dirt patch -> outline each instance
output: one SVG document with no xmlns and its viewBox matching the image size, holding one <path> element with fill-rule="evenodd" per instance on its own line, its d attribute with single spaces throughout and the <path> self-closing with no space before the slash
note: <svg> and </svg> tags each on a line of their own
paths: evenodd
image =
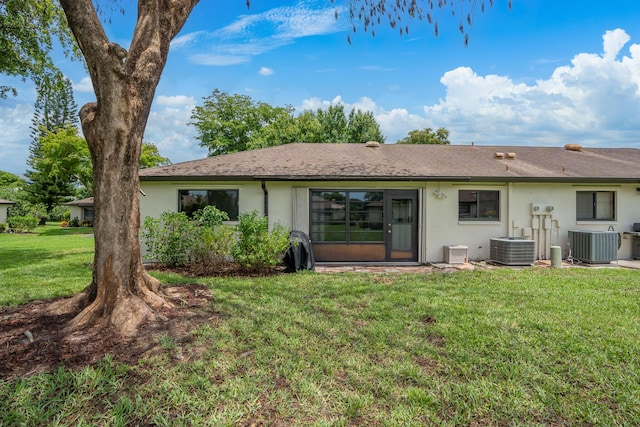
<svg viewBox="0 0 640 427">
<path fill-rule="evenodd" d="M 167 296 L 174 304 L 176 308 L 164 310 L 159 313 L 165 321 L 144 325 L 133 338 L 124 338 L 109 327 L 90 328 L 69 334 L 64 332 L 64 327 L 73 315 L 52 315 L 50 307 L 54 301 L 35 301 L 16 307 L 0 309 L 0 379 L 7 380 L 17 377 L 23 377 L 54 370 L 61 366 L 70 369 L 77 369 L 98 362 L 108 353 L 117 361 L 133 364 L 144 355 L 160 350 L 159 337 L 170 337 L 181 342 L 188 338 L 188 332 L 216 316 L 210 303 L 212 295 L 204 285 L 194 284 L 166 287 Z"/>
<path fill-rule="evenodd" d="M 147 270 L 153 271 L 172 272 L 179 274 L 185 277 L 260 277 L 287 273 L 285 266 L 278 266 L 255 269 L 247 269 L 233 263 L 227 263 L 225 264 L 217 264 L 209 266 L 205 264 L 195 264 L 184 266 L 171 267 L 161 264 L 150 264 L 146 266 Z"/>
</svg>

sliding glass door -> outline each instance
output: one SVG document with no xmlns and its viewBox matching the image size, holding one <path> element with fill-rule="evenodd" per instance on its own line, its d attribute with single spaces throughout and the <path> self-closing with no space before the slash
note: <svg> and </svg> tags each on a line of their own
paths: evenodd
<svg viewBox="0 0 640 427">
<path fill-rule="evenodd" d="M 417 211 L 417 191 L 379 190 L 312 190 L 310 196 L 310 232 L 316 259 L 321 262 L 376 262 L 417 261 Z"/>
</svg>

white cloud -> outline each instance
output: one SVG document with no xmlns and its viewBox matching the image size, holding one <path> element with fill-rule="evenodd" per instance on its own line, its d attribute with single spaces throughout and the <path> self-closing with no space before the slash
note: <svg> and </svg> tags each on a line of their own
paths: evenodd
<svg viewBox="0 0 640 427">
<path fill-rule="evenodd" d="M 616 29 L 612 31 L 607 31 L 603 36 L 603 42 L 604 58 L 610 60 L 614 60 L 624 45 L 628 43 L 630 39 L 628 35 L 624 30 L 620 29 Z"/>
<path fill-rule="evenodd" d="M 225 66 L 241 64 L 249 61 L 249 57 L 245 56 L 229 55 L 205 54 L 197 54 L 190 57 L 191 61 L 197 64 L 203 65 L 216 66 Z"/>
<path fill-rule="evenodd" d="M 206 33 L 203 31 L 198 31 L 179 36 L 173 39 L 171 43 L 171 49 L 183 47 L 191 45 L 196 42 L 199 37 Z"/>
<path fill-rule="evenodd" d="M 387 110 L 370 98 L 364 97 L 353 103 L 344 102 L 340 96 L 330 101 L 313 98 L 302 101 L 302 109 L 327 108 L 330 104 L 343 103 L 347 109 L 356 108 L 373 112 L 388 142 L 394 142 L 404 137 L 412 129 L 447 127 L 452 143 L 467 144 L 474 142 L 487 145 L 563 145 L 567 143 L 579 143 L 592 146 L 640 146 L 640 45 L 632 43 L 627 56 L 621 51 L 630 39 L 625 31 L 618 29 L 603 34 L 603 55 L 583 53 L 576 55 L 569 65 L 558 66 L 548 79 L 541 79 L 530 85 L 515 82 L 508 76 L 490 75 L 480 76 L 469 67 L 460 67 L 444 73 L 440 81 L 446 88 L 446 96 L 436 104 L 424 106 L 422 114 L 414 114 L 403 108 Z"/>
<path fill-rule="evenodd" d="M 33 106 L 29 104 L 18 104 L 11 107 L 0 106 L 0 155 L 1 163 L 0 170 L 6 171 L 16 174 L 23 174 L 27 167 L 27 161 L 29 153 L 31 120 L 34 112 Z"/>
<path fill-rule="evenodd" d="M 94 91 L 92 83 L 90 77 L 87 76 L 83 78 L 82 77 L 81 81 L 72 85 L 74 90 L 80 92 L 86 92 L 93 93 Z"/>
<path fill-rule="evenodd" d="M 197 45 L 200 52 L 204 50 L 206 53 L 193 54 L 190 58 L 193 62 L 203 65 L 221 66 L 232 65 L 247 62 L 250 58 L 295 42 L 296 39 L 304 37 L 330 34 L 348 29 L 345 14 L 341 12 L 337 20 L 335 16 L 336 10 L 344 13 L 344 6 L 328 6 L 325 1 L 300 1 L 295 6 L 279 7 L 257 14 L 243 15 L 230 24 L 213 32 L 206 32 L 202 31 L 191 33 L 178 37 L 173 43 L 172 47 L 184 48 Z"/>
<path fill-rule="evenodd" d="M 156 103 L 161 106 L 178 107 L 185 107 L 191 109 L 197 104 L 194 98 L 190 96 L 181 95 L 175 96 L 167 96 L 159 95 L 156 99 Z"/>
<path fill-rule="evenodd" d="M 538 80 L 534 85 L 516 84 L 508 77 L 492 75 L 479 76 L 469 68 L 461 67 L 445 73 L 441 80 L 446 89 L 446 96 L 435 105 L 424 107 L 425 116 L 450 129 L 452 141 L 459 143 L 479 142 L 485 144 L 561 145 L 568 142 L 575 142 L 587 145 L 639 145 L 640 141 L 636 136 L 640 128 L 637 118 L 640 114 L 640 46 L 633 44 L 629 50 L 631 55 L 617 59 L 630 38 L 622 29 L 605 32 L 603 39 L 603 55 L 582 53 L 575 56 L 569 65 L 558 67 L 548 80 Z"/>
<path fill-rule="evenodd" d="M 197 105 L 193 97 L 183 95 L 171 96 L 158 95 L 155 105 L 150 114 L 145 134 L 144 140 L 155 144 L 162 156 L 168 158 L 175 163 L 206 157 L 208 151 L 200 147 L 195 137 L 195 129 L 187 124 L 190 120 L 192 110 Z"/>
<path fill-rule="evenodd" d="M 261 68 L 258 73 L 264 76 L 269 76 L 273 74 L 274 72 L 274 70 L 270 68 L 266 67 L 261 67 Z"/>
</svg>

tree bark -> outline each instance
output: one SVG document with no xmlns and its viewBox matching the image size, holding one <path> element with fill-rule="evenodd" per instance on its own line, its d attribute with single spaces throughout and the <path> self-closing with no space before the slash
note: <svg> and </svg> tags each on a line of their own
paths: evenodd
<svg viewBox="0 0 640 427">
<path fill-rule="evenodd" d="M 91 153 L 94 179 L 94 220 L 95 254 L 91 284 L 70 303 L 82 311 L 71 321 L 70 328 L 79 328 L 108 322 L 124 335 L 134 335 L 142 322 L 157 319 L 157 308 L 171 305 L 163 297 L 159 282 L 146 273 L 142 264 L 139 241 L 140 216 L 139 209 L 139 162 L 144 131 L 157 85 L 166 62 L 171 40 L 177 35 L 198 0 L 139 0 L 138 5 L 138 17 L 129 51 L 108 40 L 91 0 L 59 0 L 71 29 L 85 58 L 96 96 L 96 102 L 85 105 L 80 111 L 81 125 Z"/>
</svg>

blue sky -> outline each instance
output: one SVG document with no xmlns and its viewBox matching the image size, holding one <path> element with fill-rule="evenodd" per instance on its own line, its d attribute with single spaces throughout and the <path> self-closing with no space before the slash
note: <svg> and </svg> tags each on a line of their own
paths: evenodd
<svg viewBox="0 0 640 427">
<path fill-rule="evenodd" d="M 351 34 L 346 1 L 312 0 L 289 1 L 253 0 L 248 10 L 244 0 L 202 0 L 173 44 L 165 72 L 156 93 L 145 139 L 158 145 L 161 153 L 175 163 L 205 157 L 207 151 L 198 145 L 193 128 L 187 125 L 192 109 L 216 88 L 277 106 L 291 105 L 299 112 L 341 102 L 347 107 L 373 111 L 389 144 L 396 141 L 414 129 L 447 127 L 453 144 L 561 146 L 569 142 L 598 147 L 640 147 L 640 3 L 636 0 L 597 1 L 593 0 L 514 0 L 510 11 L 505 0 L 494 0 L 494 7 L 475 13 L 468 48 L 458 30 L 458 19 L 439 14 L 439 37 L 427 23 L 407 20 L 410 32 L 402 36 L 382 23 L 373 37 L 359 28 Z M 27 169 L 29 130 L 35 96 L 34 85 L 0 76 L 0 83 L 16 84 L 20 96 L 0 101 L 0 170 L 21 174 Z M 60 56 L 59 65 L 73 83 L 76 100 L 79 106 L 94 99 L 84 67 Z M 114 16 L 106 31 L 112 40 L 126 47 L 130 39 L 136 11 L 131 7 L 123 17 Z M 123 0 L 123 5 L 133 5 L 132 0 Z"/>
</svg>

